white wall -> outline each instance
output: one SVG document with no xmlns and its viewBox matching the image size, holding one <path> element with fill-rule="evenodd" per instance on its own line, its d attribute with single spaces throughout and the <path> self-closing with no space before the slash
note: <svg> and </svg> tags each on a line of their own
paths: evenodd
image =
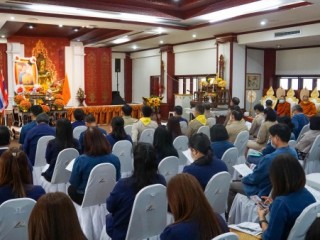
<svg viewBox="0 0 320 240">
<path fill-rule="evenodd" d="M 315 48 L 307 48 L 287 50 L 281 50 L 276 52 L 276 75 L 282 75 L 289 74 L 287 75 L 300 74 L 320 74 L 320 47 Z"/>
<path fill-rule="evenodd" d="M 138 103 L 142 103 L 142 97 L 149 97 L 150 93 L 149 94 L 150 88 L 150 76 L 160 75 L 160 65 L 161 61 L 160 52 L 159 48 L 154 50 L 150 50 L 131 54 L 132 62 L 132 98 L 132 102 Z"/>
<path fill-rule="evenodd" d="M 121 70 L 118 74 L 118 91 L 120 92 L 120 96 L 123 98 L 125 97 L 124 94 L 124 81 L 125 83 L 124 76 L 124 60 L 126 55 L 123 53 L 112 53 L 112 91 L 117 91 L 117 74 L 115 71 L 115 59 L 120 59 L 121 66 L 120 70 Z"/>
<path fill-rule="evenodd" d="M 254 73 L 261 74 L 261 77 L 260 90 L 255 90 L 257 94 L 257 98 L 256 99 L 252 104 L 252 109 L 255 104 L 259 103 L 259 102 L 262 97 L 263 92 L 264 76 L 264 52 L 263 50 L 251 49 L 247 49 L 247 67 L 246 72 L 249 73 Z M 251 104 L 247 101 L 246 100 L 246 105 L 245 107 L 248 112 Z"/>
</svg>

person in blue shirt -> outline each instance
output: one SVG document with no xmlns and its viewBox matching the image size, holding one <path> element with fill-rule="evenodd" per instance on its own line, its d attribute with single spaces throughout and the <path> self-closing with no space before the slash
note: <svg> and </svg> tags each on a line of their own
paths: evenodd
<svg viewBox="0 0 320 240">
<path fill-rule="evenodd" d="M 0 126 L 0 157 L 1 155 L 1 154 L 7 150 L 8 150 L 10 142 L 10 132 L 8 127 L 4 126 Z"/>
<path fill-rule="evenodd" d="M 312 194 L 305 188 L 306 180 L 305 173 L 297 158 L 296 158 L 290 154 L 281 154 L 273 159 L 270 169 L 270 177 L 272 188 L 271 198 L 264 196 L 261 198 L 265 199 L 265 203 L 271 203 L 270 207 L 263 208 L 259 205 L 258 210 L 259 222 L 263 231 L 263 240 L 278 240 L 287 239 L 288 236 L 297 218 L 305 208 L 316 201 Z M 269 212 L 270 218 L 268 223 L 265 216 Z"/>
<path fill-rule="evenodd" d="M 10 148 L 1 155 L 0 160 L 0 204 L 8 200 L 16 198 L 25 198 L 25 197 L 33 199 L 36 201 L 43 195 L 45 194 L 45 190 L 41 186 L 37 186 L 32 184 L 32 177 L 27 156 L 23 151 L 17 148 Z"/>
<path fill-rule="evenodd" d="M 178 105 L 174 107 L 174 116 L 178 118 L 180 122 L 183 121 L 187 123 L 188 125 L 188 120 L 182 117 L 183 112 L 183 108 L 180 106 Z"/>
<path fill-rule="evenodd" d="M 37 126 L 30 130 L 27 135 L 24 142 L 23 147 L 24 152 L 26 153 L 32 165 L 33 166 L 35 162 L 35 157 L 37 144 L 39 139 L 43 136 L 47 136 L 49 135 L 54 136 L 55 132 L 54 128 L 53 128 L 48 125 L 49 123 L 49 116 L 45 113 L 40 113 L 36 118 Z"/>
<path fill-rule="evenodd" d="M 38 115 L 44 111 L 40 105 L 34 105 L 30 108 L 31 118 L 32 121 L 23 126 L 22 127 L 20 132 L 19 143 L 22 144 L 23 144 L 26 136 L 29 131 L 37 125 L 36 120 L 37 115 Z"/>
<path fill-rule="evenodd" d="M 85 124 L 88 128 L 91 127 L 97 127 L 101 133 L 105 136 L 107 136 L 107 132 L 103 129 L 98 127 L 95 117 L 94 118 L 93 114 L 89 114 L 85 116 Z M 84 150 L 84 136 L 85 132 L 83 132 L 80 134 L 79 141 L 82 153 Z"/>
<path fill-rule="evenodd" d="M 293 131 L 294 135 L 295 133 L 295 138 L 297 139 L 302 129 L 305 125 L 309 124 L 309 120 L 307 116 L 303 113 L 303 110 L 301 106 L 300 105 L 296 105 L 292 107 L 292 114 L 293 114 L 292 118 L 292 122 L 294 126 Z"/>
<path fill-rule="evenodd" d="M 211 127 L 210 131 L 211 149 L 213 150 L 214 156 L 218 158 L 220 160 L 227 149 L 234 147 L 233 143 L 232 143 L 228 141 L 229 137 L 228 133 L 224 125 L 220 124 L 216 124 Z"/>
<path fill-rule="evenodd" d="M 145 187 L 154 184 L 159 184 L 166 185 L 166 182 L 163 176 L 157 173 L 157 164 L 155 151 L 151 144 L 147 143 L 138 143 L 135 147 L 133 152 L 134 158 L 134 170 L 131 177 L 120 179 L 116 184 L 114 188 L 106 202 L 107 209 L 109 213 L 106 217 L 106 230 L 108 235 L 114 240 L 123 240 L 125 239 L 135 197 L 138 192 Z"/>
<path fill-rule="evenodd" d="M 114 144 L 118 141 L 123 140 L 127 140 L 131 142 L 132 144 L 132 140 L 130 135 L 126 134 L 125 130 L 124 129 L 124 121 L 122 117 L 117 117 L 119 116 L 112 118 L 111 125 L 112 129 L 111 133 L 107 135 L 107 139 L 109 142 L 112 148 Z"/>
<path fill-rule="evenodd" d="M 48 182 L 51 182 L 52 177 L 56 163 L 56 162 L 59 152 L 67 148 L 74 148 L 79 151 L 80 151 L 80 145 L 78 140 L 73 138 L 72 127 L 71 123 L 68 119 L 64 118 L 62 118 L 57 120 L 56 129 L 56 135 L 55 139 L 50 140 L 48 143 L 46 151 L 46 156 L 45 154 L 46 161 L 49 165 L 49 167 L 46 171 L 41 174 Z"/>
<path fill-rule="evenodd" d="M 84 153 L 75 159 L 69 182 L 71 184 L 68 189 L 68 193 L 72 200 L 79 205 L 83 204 L 82 203 L 87 183 L 91 170 L 97 165 L 103 163 L 109 163 L 113 164 L 116 170 L 116 180 L 119 180 L 120 176 L 120 162 L 118 158 L 111 153 L 111 147 L 105 136 L 100 132 L 98 128 L 94 127 L 90 127 L 85 131 L 84 140 Z"/>
<path fill-rule="evenodd" d="M 285 124 L 275 124 L 269 128 L 271 143 L 276 150 L 273 152 L 264 156 L 259 162 L 257 166 L 254 169 L 252 173 L 244 177 L 241 182 L 235 182 L 231 183 L 229 192 L 228 203 L 229 210 L 232 204 L 234 198 L 237 193 L 243 194 L 247 196 L 258 195 L 259 197 L 264 196 L 268 196 L 272 188 L 270 179 L 269 174 L 270 167 L 275 157 L 281 154 L 287 153 L 297 158 L 297 154 L 295 150 L 289 147 L 288 144 L 291 134 L 290 128 Z"/>
<path fill-rule="evenodd" d="M 85 115 L 84 111 L 80 108 L 81 109 L 76 109 L 73 113 L 75 121 L 72 124 L 72 129 L 74 129 L 76 127 L 81 126 L 85 126 L 85 122 L 84 121 Z"/>
<path fill-rule="evenodd" d="M 227 225 L 220 215 L 215 213 L 205 196 L 199 183 L 196 178 L 191 175 L 186 173 L 175 175 L 169 182 L 167 188 L 167 194 L 169 206 L 174 218 L 174 222 L 166 227 L 160 236 L 160 240 L 196 240 L 211 239 L 223 233 L 229 232 Z"/>
<path fill-rule="evenodd" d="M 204 190 L 208 182 L 212 176 L 220 172 L 224 171 L 228 172 L 226 164 L 222 161 L 214 156 L 208 136 L 202 133 L 198 133 L 193 135 L 192 135 L 189 141 L 189 147 L 191 151 L 191 155 L 194 161 L 193 163 L 189 165 L 184 167 L 183 172 L 188 173 L 192 175 L 197 179 Z"/>
</svg>

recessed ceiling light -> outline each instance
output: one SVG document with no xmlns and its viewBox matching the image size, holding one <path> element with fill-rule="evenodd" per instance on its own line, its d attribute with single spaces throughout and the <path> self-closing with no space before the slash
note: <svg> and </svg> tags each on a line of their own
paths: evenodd
<svg viewBox="0 0 320 240">
<path fill-rule="evenodd" d="M 276 47 L 279 49 L 280 47 L 281 49 L 281 45 L 279 43 Z"/>
<path fill-rule="evenodd" d="M 80 42 L 80 39 L 77 39 L 77 42 Z"/>
<path fill-rule="evenodd" d="M 121 37 L 112 41 L 112 43 L 116 44 L 125 43 L 123 42 L 128 42 L 130 39 L 126 36 L 122 36 L 124 37 Z"/>
<path fill-rule="evenodd" d="M 193 34 L 192 37 L 195 38 L 198 36 L 195 34 Z"/>
<path fill-rule="evenodd" d="M 34 27 L 31 23 L 28 27 L 30 29 L 34 29 Z"/>
<path fill-rule="evenodd" d="M 80 30 L 78 28 L 74 28 L 73 30 L 74 32 L 78 32 Z"/>
<path fill-rule="evenodd" d="M 10 20 L 15 20 L 15 18 L 16 17 L 12 16 L 11 15 Z"/>
<path fill-rule="evenodd" d="M 162 40 L 160 40 L 160 44 L 163 44 L 165 42 Z"/>
<path fill-rule="evenodd" d="M 261 26 L 263 26 L 267 24 L 267 20 L 262 20 L 260 23 Z"/>
<path fill-rule="evenodd" d="M 59 24 L 59 27 L 62 28 L 64 26 L 61 24 Z"/>
<path fill-rule="evenodd" d="M 1 35 L 1 38 L 5 38 L 5 35 Z"/>
<path fill-rule="evenodd" d="M 134 50 L 138 48 L 136 47 L 138 46 L 134 45 L 132 47 Z"/>
</svg>

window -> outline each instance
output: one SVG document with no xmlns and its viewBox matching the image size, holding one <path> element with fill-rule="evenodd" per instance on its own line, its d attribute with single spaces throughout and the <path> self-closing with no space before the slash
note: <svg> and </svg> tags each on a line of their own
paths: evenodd
<svg viewBox="0 0 320 240">
<path fill-rule="evenodd" d="M 300 90 L 304 88 L 309 89 L 307 90 L 311 91 L 317 87 L 318 90 L 320 90 L 320 76 L 291 76 L 293 77 L 285 76 L 277 76 L 277 85 L 275 86 L 276 88 L 281 87 L 287 90 L 292 88 L 294 90 Z"/>
<path fill-rule="evenodd" d="M 304 78 L 303 81 L 303 90 L 305 88 L 309 90 L 312 90 L 313 88 L 313 79 L 308 78 Z"/>
<path fill-rule="evenodd" d="M 317 89 L 319 92 L 320 88 L 320 78 L 318 78 L 317 81 Z"/>
<path fill-rule="evenodd" d="M 291 88 L 294 90 L 298 90 L 299 89 L 298 85 L 299 86 L 298 82 L 298 78 L 295 78 L 291 79 Z"/>
<path fill-rule="evenodd" d="M 280 87 L 281 87 L 286 90 L 288 89 L 288 79 L 286 78 L 281 78 L 280 81 Z"/>
</svg>

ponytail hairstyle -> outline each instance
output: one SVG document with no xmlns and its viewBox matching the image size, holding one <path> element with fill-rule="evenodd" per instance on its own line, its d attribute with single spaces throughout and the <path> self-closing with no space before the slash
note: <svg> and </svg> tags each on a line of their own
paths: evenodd
<svg viewBox="0 0 320 240">
<path fill-rule="evenodd" d="M 32 184 L 32 179 L 30 170 L 28 162 L 27 155 L 21 150 L 17 148 L 11 148 L 1 154 L 0 161 L 0 186 L 8 185 L 12 188 L 12 192 L 16 198 L 26 197 L 24 185 Z"/>
<path fill-rule="evenodd" d="M 195 164 L 202 165 L 206 165 L 210 164 L 213 158 L 213 151 L 211 148 L 211 144 L 209 139 L 208 136 L 202 133 L 198 133 L 193 135 L 192 135 L 190 139 L 189 140 L 189 148 L 192 148 L 196 150 L 205 155 L 205 157 L 201 158 L 201 159 L 194 162 Z"/>
</svg>

